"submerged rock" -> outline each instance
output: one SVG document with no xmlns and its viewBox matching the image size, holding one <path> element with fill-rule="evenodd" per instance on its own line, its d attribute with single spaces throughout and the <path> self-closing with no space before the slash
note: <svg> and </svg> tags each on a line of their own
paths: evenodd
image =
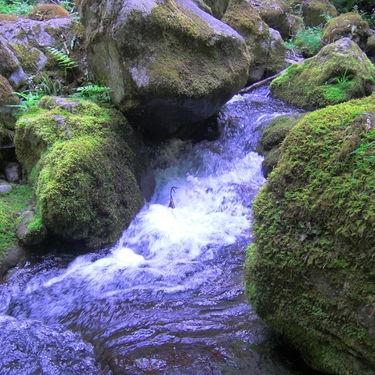
<svg viewBox="0 0 375 375">
<path fill-rule="evenodd" d="M 207 119 L 246 83 L 249 62 L 249 58 L 243 38 L 230 27 L 202 10 L 193 0 L 167 0 L 162 2 L 153 0 L 115 2 L 111 0 L 99 2 L 88 0 L 79 5 L 80 14 L 86 29 L 88 43 L 87 60 L 97 79 L 102 79 L 112 90 L 112 100 L 129 118 L 140 126 L 155 134 L 171 134 L 183 125 Z"/>
<path fill-rule="evenodd" d="M 30 184 L 35 185 L 36 197 L 36 212 L 43 226 L 47 228 L 49 233 L 71 240 L 81 240 L 88 246 L 94 248 L 113 243 L 129 224 L 144 202 L 138 183 L 147 167 L 147 154 L 142 153 L 143 143 L 122 115 L 114 109 L 101 107 L 90 101 L 45 97 L 40 104 L 21 117 L 16 126 L 15 144 L 17 156 L 23 167 Z"/>
<path fill-rule="evenodd" d="M 339 375 L 375 374 L 375 322 L 374 318 L 375 298 L 375 203 L 374 199 L 375 175 L 373 166 L 375 137 L 375 94 L 369 97 L 318 110 L 305 115 L 293 128 L 282 144 L 282 156 L 277 166 L 268 176 L 268 181 L 256 197 L 253 205 L 255 241 L 248 250 L 245 271 L 246 289 L 248 297 L 257 314 L 279 332 L 286 336 L 301 352 L 306 362 L 318 370 Z"/>
<path fill-rule="evenodd" d="M 373 65 L 362 50 L 350 38 L 343 38 L 333 43 L 328 45 L 321 49 L 317 55 L 300 63 L 294 63 L 280 76 L 271 82 L 270 86 L 273 96 L 277 97 L 301 108 L 310 109 L 314 109 L 347 101 L 354 98 L 360 98 L 371 94 L 375 85 L 375 69 Z"/>
</svg>

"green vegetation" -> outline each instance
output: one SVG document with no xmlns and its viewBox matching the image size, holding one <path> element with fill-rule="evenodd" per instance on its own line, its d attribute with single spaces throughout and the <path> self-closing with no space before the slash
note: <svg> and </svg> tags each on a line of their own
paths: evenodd
<svg viewBox="0 0 375 375">
<path fill-rule="evenodd" d="M 16 237 L 16 233 L 17 227 L 20 221 L 20 215 L 30 202 L 33 195 L 33 190 L 31 187 L 23 185 L 12 185 L 12 189 L 7 192 L 2 193 L 0 203 L 0 260 L 11 247 L 17 245 L 18 241 Z"/>
<path fill-rule="evenodd" d="M 322 46 L 321 40 L 322 38 L 322 26 L 318 26 L 314 27 L 300 27 L 295 37 L 286 42 L 286 47 L 296 53 L 305 55 L 309 57 L 315 55 L 319 51 Z"/>
<path fill-rule="evenodd" d="M 55 57 L 59 65 L 67 70 L 69 69 L 73 69 L 77 67 L 77 64 L 73 61 L 71 59 L 67 54 L 53 47 L 47 47 L 47 51 Z"/>
<path fill-rule="evenodd" d="M 71 96 L 74 97 L 80 97 L 104 103 L 109 103 L 111 102 L 110 95 L 111 89 L 108 87 L 104 85 L 93 84 L 89 84 L 84 86 L 76 88 L 76 93 Z"/>
<path fill-rule="evenodd" d="M 0 14 L 12 14 L 20 16 L 25 16 L 34 8 L 37 3 L 37 0 L 0 0 Z"/>
<path fill-rule="evenodd" d="M 269 174 L 267 182 L 255 199 L 253 206 L 254 221 L 252 230 L 256 240 L 248 250 L 245 274 L 247 295 L 257 314 L 274 328 L 285 335 L 300 350 L 309 363 L 322 371 L 343 375 L 364 373 L 375 365 L 373 354 L 375 349 L 373 333 L 374 326 L 371 313 L 375 307 L 375 252 L 375 202 L 373 198 L 375 189 L 374 156 L 375 134 L 374 126 L 375 112 L 375 95 L 359 100 L 354 100 L 306 114 L 292 129 L 282 144 L 282 156 L 276 168 Z M 359 354 L 352 357 L 351 352 Z"/>
</svg>

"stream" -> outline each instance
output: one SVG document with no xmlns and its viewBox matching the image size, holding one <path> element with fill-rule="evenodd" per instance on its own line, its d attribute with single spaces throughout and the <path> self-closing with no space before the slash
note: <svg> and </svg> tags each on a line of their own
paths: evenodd
<svg viewBox="0 0 375 375">
<path fill-rule="evenodd" d="M 224 107 L 219 121 L 224 130 L 218 140 L 195 143 L 173 139 L 157 147 L 153 160 L 157 184 L 152 200 L 144 206 L 114 247 L 78 256 L 73 251 L 61 253 L 51 250 L 49 254 L 32 258 L 23 267 L 12 272 L 0 286 L 0 374 L 23 375 L 40 374 L 55 375 L 118 375 L 129 374 L 206 375 L 210 374 L 289 375 L 317 374 L 303 365 L 295 353 L 281 349 L 276 335 L 255 315 L 244 294 L 243 269 L 246 248 L 251 241 L 251 203 L 258 190 L 265 182 L 261 169 L 262 157 L 254 152 L 262 130 L 271 118 L 285 113 L 298 112 L 281 101 L 270 98 L 268 88 L 264 87 L 248 94 L 234 96 Z M 175 208 L 168 207 L 171 197 Z"/>
</svg>

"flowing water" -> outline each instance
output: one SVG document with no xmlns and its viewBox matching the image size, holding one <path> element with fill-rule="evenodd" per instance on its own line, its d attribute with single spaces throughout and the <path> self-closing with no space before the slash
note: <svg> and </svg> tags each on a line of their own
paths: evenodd
<svg viewBox="0 0 375 375">
<path fill-rule="evenodd" d="M 156 173 L 157 187 L 152 200 L 146 204 L 113 248 L 75 257 L 71 255 L 46 255 L 13 272 L 0 287 L 0 374 L 65 374 L 69 375 L 96 374 L 203 374 L 300 375 L 309 373 L 294 363 L 293 357 L 285 357 L 274 349 L 275 336 L 256 316 L 244 296 L 243 267 L 246 248 L 251 241 L 251 201 L 265 180 L 261 172 L 262 157 L 254 152 L 261 131 L 271 118 L 284 113 L 297 112 L 281 102 L 269 98 L 267 87 L 252 93 L 234 97 L 224 108 L 220 121 L 223 130 L 219 140 L 196 143 L 174 140 L 159 146 L 153 161 Z"/>
</svg>

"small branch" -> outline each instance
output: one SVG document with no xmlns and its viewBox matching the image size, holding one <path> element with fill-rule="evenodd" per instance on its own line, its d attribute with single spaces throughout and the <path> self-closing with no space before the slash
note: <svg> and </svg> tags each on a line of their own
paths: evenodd
<svg viewBox="0 0 375 375">
<path fill-rule="evenodd" d="M 173 199 L 172 193 L 174 193 L 176 189 L 178 189 L 177 187 L 173 186 L 172 186 L 170 190 L 170 201 L 168 207 L 172 208 L 173 210 L 175 207 L 175 205 Z"/>
<path fill-rule="evenodd" d="M 272 80 L 277 77 L 284 73 L 287 70 L 285 69 L 278 73 L 263 80 L 257 82 L 251 85 L 240 90 L 239 93 L 240 94 L 249 92 L 256 88 L 261 86 Z"/>
</svg>

